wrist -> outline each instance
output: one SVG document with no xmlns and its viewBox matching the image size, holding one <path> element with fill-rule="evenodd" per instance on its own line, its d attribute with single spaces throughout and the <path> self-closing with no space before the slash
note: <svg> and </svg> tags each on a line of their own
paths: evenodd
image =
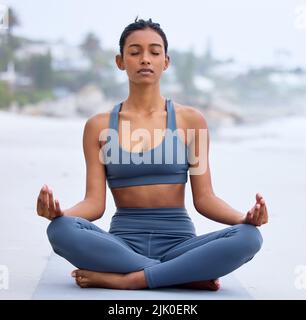
<svg viewBox="0 0 306 320">
<path fill-rule="evenodd" d="M 246 223 L 245 218 L 246 220 L 246 215 L 242 214 L 241 215 L 238 219 L 238 224 L 245 224 Z"/>
</svg>

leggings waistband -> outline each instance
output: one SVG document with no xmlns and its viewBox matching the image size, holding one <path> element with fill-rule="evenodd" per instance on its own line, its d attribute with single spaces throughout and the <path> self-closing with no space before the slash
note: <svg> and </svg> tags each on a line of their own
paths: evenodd
<svg viewBox="0 0 306 320">
<path fill-rule="evenodd" d="M 127 208 L 117 208 L 115 214 L 118 215 L 128 215 L 132 214 L 139 215 L 145 214 L 146 215 L 150 214 L 157 215 L 161 215 L 165 214 L 172 215 L 184 215 L 188 214 L 186 208 L 182 207 L 161 207 L 145 208 L 133 207 L 129 207 Z"/>
<path fill-rule="evenodd" d="M 177 207 L 141 208 L 130 208 L 117 208 L 117 209 L 112 219 L 110 227 L 110 232 L 115 233 L 123 232 L 125 233 L 139 230 L 151 232 L 168 232 L 177 234 L 181 233 L 186 234 L 195 234 L 195 228 L 186 208 Z"/>
</svg>

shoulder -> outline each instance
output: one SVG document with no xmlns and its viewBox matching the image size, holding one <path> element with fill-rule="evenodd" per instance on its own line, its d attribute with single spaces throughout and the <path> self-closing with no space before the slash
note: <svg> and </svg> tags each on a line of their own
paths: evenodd
<svg viewBox="0 0 306 320">
<path fill-rule="evenodd" d="M 100 136 L 103 132 L 104 129 L 108 129 L 109 125 L 110 111 L 106 111 L 108 112 L 98 113 L 94 115 L 93 115 L 86 120 L 84 127 L 84 137 L 88 136 L 93 139 L 97 142 L 99 142 L 101 147 L 101 136 Z"/>
<path fill-rule="evenodd" d="M 208 124 L 204 115 L 200 108 L 192 106 L 180 104 L 175 102 L 174 104 L 176 113 L 179 118 L 184 122 L 186 128 L 203 128 L 208 129 Z"/>
<path fill-rule="evenodd" d="M 84 130 L 97 133 L 97 132 L 101 132 L 103 129 L 107 129 L 109 126 L 110 114 L 111 110 L 109 111 L 95 114 L 88 118 L 85 124 Z"/>
<path fill-rule="evenodd" d="M 96 127 L 100 128 L 106 126 L 104 125 L 108 126 L 108 122 L 110 117 L 110 111 L 106 112 L 100 113 L 93 115 L 89 118 L 87 120 L 85 124 L 86 126 L 91 127 Z"/>
</svg>

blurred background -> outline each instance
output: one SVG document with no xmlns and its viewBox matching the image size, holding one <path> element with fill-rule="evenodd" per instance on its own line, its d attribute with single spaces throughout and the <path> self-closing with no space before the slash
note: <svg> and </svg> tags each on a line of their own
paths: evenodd
<svg viewBox="0 0 306 320">
<path fill-rule="evenodd" d="M 160 23 L 168 39 L 172 65 L 163 75 L 161 83 L 163 94 L 183 103 L 194 105 L 204 110 L 211 126 L 221 123 L 240 123 L 246 121 L 260 121 L 265 118 L 301 112 L 304 106 L 306 78 L 305 32 L 306 28 L 303 1 L 259 1 L 246 3 L 242 1 L 192 1 L 188 4 L 174 4 L 160 1 L 149 4 L 134 0 L 113 5 L 108 2 L 95 0 L 83 1 L 46 2 L 33 0 L 21 1 L 4 1 L 9 8 L 9 28 L 2 31 L 0 41 L 0 109 L 36 115 L 61 116 L 67 117 L 86 116 L 106 110 L 128 94 L 128 81 L 125 71 L 120 71 L 115 64 L 115 56 L 119 51 L 119 39 L 124 27 L 135 19 L 137 15 L 145 19 L 151 18 Z"/>
<path fill-rule="evenodd" d="M 45 234 L 48 221 L 36 216 L 36 200 L 40 189 L 45 182 L 53 191 L 63 208 L 71 207 L 85 196 L 85 165 L 82 149 L 82 135 L 85 122 L 92 115 L 109 110 L 128 96 L 128 79 L 125 71 L 120 71 L 115 64 L 115 55 L 119 53 L 119 39 L 123 29 L 137 17 L 160 23 L 168 39 L 171 64 L 161 79 L 161 94 L 183 104 L 192 105 L 202 111 L 207 120 L 211 135 L 210 162 L 215 193 L 241 212 L 245 212 L 254 205 L 256 192 L 261 192 L 266 200 L 270 216 L 270 224 L 260 227 L 265 238 L 264 247 L 252 263 L 235 272 L 244 285 L 255 298 L 305 298 L 306 268 L 305 242 L 306 173 L 306 1 L 283 0 L 255 1 L 230 0 L 174 2 L 158 0 L 147 2 L 135 0 L 113 2 L 93 0 L 40 1 L 36 0 L 0 0 L 0 194 L 2 210 L 0 216 L 0 264 L 8 267 L 10 280 L 8 288 L 0 291 L 2 298 L 29 299 L 34 291 L 51 250 Z M 196 225 L 198 234 L 225 227 L 202 217 L 193 209 L 189 181 L 186 191 L 186 206 Z M 107 210 L 100 224 L 106 230 L 115 207 L 109 189 L 107 191 Z"/>
</svg>

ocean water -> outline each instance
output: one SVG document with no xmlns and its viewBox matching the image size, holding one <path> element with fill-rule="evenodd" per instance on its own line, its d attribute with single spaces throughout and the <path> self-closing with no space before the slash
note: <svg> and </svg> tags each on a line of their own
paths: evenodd
<svg viewBox="0 0 306 320">
<path fill-rule="evenodd" d="M 215 135 L 216 140 L 226 141 L 235 143 L 237 142 L 244 143 L 248 145 L 265 147 L 273 149 L 278 148 L 303 153 L 306 149 L 306 115 L 303 114 L 300 116 L 295 115 L 272 119 L 263 123 L 253 124 L 245 124 L 232 127 L 219 128 Z"/>
</svg>

